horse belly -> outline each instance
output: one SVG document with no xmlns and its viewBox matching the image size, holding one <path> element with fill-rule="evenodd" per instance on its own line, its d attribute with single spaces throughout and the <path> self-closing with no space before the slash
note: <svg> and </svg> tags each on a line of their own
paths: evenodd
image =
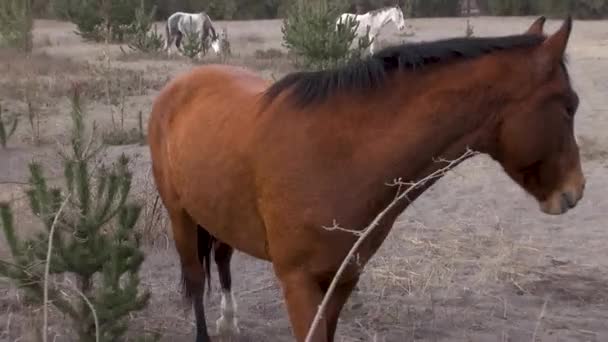
<svg viewBox="0 0 608 342">
<path fill-rule="evenodd" d="M 175 148 L 171 149 L 171 163 L 173 176 L 181 204 L 193 219 L 218 239 L 243 252 L 262 259 L 268 259 L 266 248 L 266 235 L 263 222 L 257 211 L 255 188 L 250 168 L 244 157 L 244 150 L 247 129 L 251 129 L 237 109 L 223 108 L 201 110 L 194 115 L 190 115 L 174 124 L 175 138 L 171 139 Z"/>
</svg>

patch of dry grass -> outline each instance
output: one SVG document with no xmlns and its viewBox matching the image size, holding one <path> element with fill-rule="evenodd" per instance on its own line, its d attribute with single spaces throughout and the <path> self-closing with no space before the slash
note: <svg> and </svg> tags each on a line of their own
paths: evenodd
<svg viewBox="0 0 608 342">
<path fill-rule="evenodd" d="M 147 171 L 142 185 L 140 191 L 135 195 L 143 205 L 143 207 L 140 218 L 138 222 L 138 228 L 142 234 L 143 240 L 147 245 L 157 246 L 168 249 L 171 245 L 169 238 L 169 222 L 166 210 L 163 205 L 153 180 L 152 168 L 150 167 Z"/>
<path fill-rule="evenodd" d="M 580 136 L 578 139 L 581 157 L 585 160 L 608 160 L 608 146 L 603 145 L 597 138 L 588 137 L 584 136 Z"/>
<path fill-rule="evenodd" d="M 119 92 L 128 96 L 143 95 L 149 89 L 159 90 L 166 82 L 166 78 L 158 77 L 158 73 L 153 70 L 145 71 L 113 67 L 107 68 L 103 65 L 84 62 L 77 62 L 69 58 L 52 56 L 44 53 L 35 54 L 27 56 L 14 51 L 4 51 L 0 52 L 0 72 L 3 76 L 0 80 L 0 96 L 12 98 L 23 98 L 25 90 L 36 93 L 38 101 L 46 101 L 67 95 L 73 82 L 79 82 L 83 87 L 85 97 L 96 100 L 106 97 L 103 90 L 110 89 L 112 97 L 117 97 Z"/>
<path fill-rule="evenodd" d="M 412 233 L 410 229 L 397 237 L 400 247 L 407 251 L 407 257 L 379 257 L 372 260 L 369 271 L 377 286 L 399 287 L 411 296 L 427 296 L 436 291 L 448 294 L 464 288 L 482 293 L 489 283 L 508 283 L 523 291 L 522 283 L 529 271 L 535 267 L 530 261 L 538 258 L 538 251 L 533 244 L 519 240 L 515 240 L 504 233 L 499 222 L 490 234 L 482 234 L 464 223 L 456 223 L 450 226 L 431 229 L 419 222 Z"/>
</svg>

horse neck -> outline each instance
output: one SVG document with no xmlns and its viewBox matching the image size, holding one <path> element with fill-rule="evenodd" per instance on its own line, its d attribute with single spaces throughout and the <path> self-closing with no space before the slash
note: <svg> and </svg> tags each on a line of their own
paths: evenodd
<svg viewBox="0 0 608 342">
<path fill-rule="evenodd" d="M 393 20 L 392 10 L 388 10 L 378 14 L 376 20 L 377 20 L 377 24 L 379 28 L 384 26 Z"/>
<path fill-rule="evenodd" d="M 489 101 L 493 101 L 498 95 L 488 93 L 488 84 L 497 84 L 498 80 L 483 79 L 478 76 L 471 76 L 472 63 L 467 67 L 439 66 L 437 71 L 409 72 L 400 72 L 393 75 L 386 85 L 387 91 L 380 91 L 370 97 L 371 104 L 350 104 L 363 109 L 357 117 L 360 121 L 360 135 L 373 140 L 370 149 L 376 155 L 369 161 L 378 164 L 378 171 L 386 181 L 398 177 L 403 177 L 406 182 L 421 179 L 446 165 L 432 161 L 436 158 L 456 160 L 470 149 L 482 152 L 487 148 L 484 144 L 493 133 L 496 126 L 495 118 L 489 114 Z M 381 131 L 382 137 L 374 137 Z"/>
</svg>

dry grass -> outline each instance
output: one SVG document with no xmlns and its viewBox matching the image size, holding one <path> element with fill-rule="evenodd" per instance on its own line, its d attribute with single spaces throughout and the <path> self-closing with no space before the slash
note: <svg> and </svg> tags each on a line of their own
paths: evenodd
<svg viewBox="0 0 608 342">
<path fill-rule="evenodd" d="M 446 293 L 460 291 L 463 287 L 480 292 L 490 283 L 498 282 L 511 284 L 520 290 L 524 290 L 520 284 L 534 266 L 530 264 L 530 259 L 536 259 L 539 252 L 533 245 L 520 240 L 515 240 L 506 235 L 500 226 L 491 234 L 479 234 L 476 229 L 467 228 L 466 224 L 458 223 L 450 226 L 431 229 L 419 223 L 413 236 L 407 233 L 398 235 L 399 245 L 407 251 L 407 257 L 380 257 L 373 260 L 369 271 L 377 286 L 396 286 L 401 288 L 410 296 L 428 296 L 437 290 Z"/>
<path fill-rule="evenodd" d="M 601 143 L 598 138 L 582 136 L 578 138 L 578 140 L 581 156 L 585 160 L 608 160 L 608 147 Z"/>
<path fill-rule="evenodd" d="M 141 216 L 138 223 L 138 228 L 142 235 L 144 243 L 148 245 L 160 247 L 165 249 L 171 246 L 169 236 L 170 226 L 166 210 L 163 205 L 153 180 L 151 165 L 145 172 L 145 176 L 138 192 L 134 194 L 136 199 L 143 205 Z"/>
</svg>

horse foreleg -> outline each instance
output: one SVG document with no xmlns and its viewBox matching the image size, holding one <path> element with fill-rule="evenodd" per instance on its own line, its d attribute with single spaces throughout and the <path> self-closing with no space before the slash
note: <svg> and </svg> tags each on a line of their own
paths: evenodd
<svg viewBox="0 0 608 342">
<path fill-rule="evenodd" d="M 240 330 L 238 326 L 237 311 L 237 305 L 236 300 L 232 291 L 232 283 L 230 265 L 234 249 L 228 245 L 218 241 L 215 245 L 214 254 L 219 276 L 219 279 L 222 291 L 221 298 L 221 316 L 216 322 L 217 330 L 217 334 L 223 337 L 224 336 L 236 335 L 240 334 Z"/>
<path fill-rule="evenodd" d="M 315 278 L 311 275 L 301 271 L 292 271 L 286 274 L 279 275 L 290 321 L 297 341 L 304 342 L 323 297 L 323 291 L 320 285 Z M 327 320 L 324 315 L 314 331 L 312 341 L 317 342 L 331 342 L 328 338 Z"/>
<path fill-rule="evenodd" d="M 168 35 L 166 39 L 164 50 L 167 52 L 168 56 L 171 56 L 172 54 L 172 45 L 174 41 L 174 37 L 172 35 Z"/>
<path fill-rule="evenodd" d="M 327 321 L 327 341 L 329 342 L 333 341 L 338 321 L 341 311 L 357 284 L 359 278 L 356 278 L 340 284 L 335 288 L 331 297 L 323 314 Z"/>
</svg>

